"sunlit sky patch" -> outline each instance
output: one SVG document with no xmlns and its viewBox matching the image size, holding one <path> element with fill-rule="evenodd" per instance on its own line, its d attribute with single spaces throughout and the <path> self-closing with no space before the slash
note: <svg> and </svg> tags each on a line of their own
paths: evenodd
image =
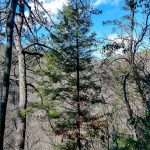
<svg viewBox="0 0 150 150">
<path fill-rule="evenodd" d="M 95 9 L 99 9 L 103 11 L 104 12 L 100 15 L 93 15 L 92 18 L 94 24 L 92 28 L 92 31 L 94 31 L 98 34 L 98 38 L 99 37 L 104 34 L 110 33 L 111 29 L 111 27 L 109 26 L 103 26 L 102 23 L 103 21 L 116 19 L 121 17 L 122 13 L 121 12 L 121 8 L 123 1 L 124 0 L 91 0 L 91 2 L 95 8 Z M 42 1 L 43 6 L 46 10 L 51 11 L 52 14 L 57 14 L 57 10 L 62 8 L 65 3 L 66 5 L 68 0 L 40 0 L 41 3 Z M 34 8 L 33 3 L 30 3 L 29 1 L 29 5 L 30 5 L 33 10 Z M 26 15 L 28 15 L 28 12 L 26 12 Z"/>
<path fill-rule="evenodd" d="M 102 22 L 104 21 L 118 19 L 122 19 L 122 16 L 125 15 L 125 11 L 124 13 L 122 6 L 124 5 L 124 0 L 91 0 L 91 4 L 92 3 L 94 8 L 100 10 L 102 10 L 102 14 L 96 15 L 92 15 L 93 27 L 91 29 L 92 32 L 96 32 L 98 38 L 104 37 L 105 35 L 108 36 L 114 35 L 113 31 L 112 33 L 112 27 L 114 26 L 106 25 L 104 26 Z M 68 1 L 69 0 L 40 0 L 41 3 L 42 1 L 43 6 L 46 10 L 51 12 L 51 14 L 57 14 L 58 10 L 60 10 L 62 9 L 64 4 L 66 5 Z M 29 2 L 29 6 L 30 5 L 33 10 L 34 8 L 34 7 L 33 3 Z M 138 15 L 137 20 L 141 20 L 141 19 Z M 28 12 L 26 12 L 26 15 L 28 15 Z"/>
</svg>

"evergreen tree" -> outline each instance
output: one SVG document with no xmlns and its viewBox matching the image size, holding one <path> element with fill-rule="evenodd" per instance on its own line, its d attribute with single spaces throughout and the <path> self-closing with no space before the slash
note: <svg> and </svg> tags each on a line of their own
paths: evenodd
<svg viewBox="0 0 150 150">
<path fill-rule="evenodd" d="M 49 79 L 43 82 L 44 87 L 43 90 L 44 98 L 54 103 L 48 103 L 50 104 L 47 110 L 51 119 L 54 119 L 54 130 L 58 135 L 62 135 L 63 141 L 58 147 L 62 150 L 63 149 L 71 150 L 80 149 L 87 149 L 85 150 L 91 149 L 92 143 L 95 135 L 94 131 L 96 134 L 101 126 L 96 124 L 100 122 L 100 118 L 94 112 L 94 108 L 96 104 L 101 102 L 99 96 L 101 88 L 94 79 L 93 67 L 92 62 L 92 52 L 96 51 L 97 42 L 95 33 L 90 33 L 90 28 L 92 25 L 90 9 L 92 8 L 89 1 L 81 0 L 77 0 L 75 1 L 69 1 L 68 6 L 64 6 L 63 10 L 59 12 L 57 23 L 55 23 L 53 31 L 50 36 L 51 40 L 51 48 L 53 51 L 48 52 L 46 58 L 46 75 Z"/>
</svg>

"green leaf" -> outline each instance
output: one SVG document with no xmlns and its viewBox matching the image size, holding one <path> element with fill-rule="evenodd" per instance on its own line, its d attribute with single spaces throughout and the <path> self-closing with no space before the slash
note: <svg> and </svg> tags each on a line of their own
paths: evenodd
<svg viewBox="0 0 150 150">
<path fill-rule="evenodd" d="M 71 16 L 72 15 L 72 11 L 69 7 L 65 7 L 64 11 L 67 16 Z"/>
<path fill-rule="evenodd" d="M 54 110 L 50 110 L 49 109 L 48 114 L 52 119 L 56 119 L 60 117 L 60 113 L 58 111 Z"/>
<path fill-rule="evenodd" d="M 19 116 L 22 118 L 24 118 L 28 113 L 32 112 L 32 108 L 28 107 L 30 108 L 23 109 L 19 112 Z"/>
</svg>

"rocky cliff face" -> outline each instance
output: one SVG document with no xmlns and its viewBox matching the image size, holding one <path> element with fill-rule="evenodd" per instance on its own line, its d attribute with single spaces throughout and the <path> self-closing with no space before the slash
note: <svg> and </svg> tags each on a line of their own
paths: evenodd
<svg viewBox="0 0 150 150">
<path fill-rule="evenodd" d="M 120 60 L 113 62 L 109 65 L 102 65 L 102 63 L 94 62 L 96 64 L 95 71 L 98 74 L 93 78 L 99 81 L 102 86 L 103 102 L 95 108 L 95 111 L 102 113 L 109 113 L 113 115 L 110 121 L 114 123 L 118 129 L 118 131 L 125 131 L 130 133 L 128 134 L 135 134 L 130 132 L 127 126 L 126 127 L 128 116 L 127 111 L 123 99 L 121 99 L 122 95 L 120 84 L 121 83 L 120 78 L 123 74 L 126 68 L 125 63 Z M 60 142 L 62 137 L 56 136 L 53 132 L 51 128 L 50 120 L 46 115 L 45 111 L 36 109 L 35 108 L 32 112 L 28 113 L 27 118 L 26 144 L 25 150 L 53 150 L 53 145 L 58 142 Z M 16 121 L 19 116 L 17 113 L 17 108 L 19 99 L 18 80 L 18 68 L 15 62 L 16 53 L 14 54 L 13 63 L 11 72 L 10 89 L 9 100 L 7 110 L 7 116 L 5 136 L 5 150 L 14 150 L 16 145 L 15 141 L 16 133 L 17 126 Z M 38 94 L 32 86 L 28 86 L 28 107 L 34 103 L 42 101 L 41 100 Z M 134 110 L 137 115 L 142 114 L 142 109 L 143 109 L 141 100 L 138 95 L 135 94 L 135 90 L 133 95 L 133 101 L 130 102 Z M 36 87 L 38 86 L 38 82 L 44 78 L 37 75 L 33 75 L 30 71 L 27 71 L 27 80 L 28 84 L 32 84 Z M 149 62 L 150 55 L 140 54 L 139 58 L 137 59 L 137 63 L 142 66 L 143 59 L 145 63 L 145 67 L 147 74 L 150 70 Z M 101 149 L 105 149 L 105 143 L 101 144 Z M 32 70 L 36 66 L 33 61 Z M 112 127 L 110 124 L 109 128 L 112 133 Z M 134 82 L 133 84 L 131 80 L 130 86 L 134 86 Z M 1 69 L 2 71 L 2 66 Z"/>
<path fill-rule="evenodd" d="M 21 116 L 17 113 L 17 112 L 19 100 L 18 73 L 18 67 L 16 59 L 17 59 L 17 51 L 13 53 L 12 65 L 10 83 L 10 91 L 8 101 L 7 109 L 6 124 L 5 137 L 4 146 L 4 150 L 17 150 L 16 147 L 16 140 L 15 140 L 17 132 L 17 118 Z M 51 149 L 51 145 L 50 138 L 52 138 L 52 137 L 51 133 L 45 130 L 49 130 L 50 124 L 49 126 L 49 122 L 47 118 L 42 119 L 42 117 L 45 117 L 45 112 L 40 110 L 35 110 L 31 113 L 28 113 L 27 118 L 27 123 L 26 128 L 27 126 L 26 135 L 26 141 L 25 150 L 47 150 Z M 31 104 L 35 103 L 40 101 L 40 98 L 37 93 L 32 87 L 28 86 L 28 106 L 30 107 Z M 35 76 L 31 75 L 31 71 L 27 71 L 27 80 L 28 84 L 33 84 L 36 88 L 38 79 L 40 80 L 40 77 Z M 1 75 L 1 82 L 3 73 L 2 68 L 2 64 L 0 65 Z M 0 57 L 3 58 L 3 52 L 2 54 L 1 52 Z M 30 62 L 30 65 L 35 63 L 34 62 Z M 2 87 L 1 85 L 0 88 Z"/>
</svg>

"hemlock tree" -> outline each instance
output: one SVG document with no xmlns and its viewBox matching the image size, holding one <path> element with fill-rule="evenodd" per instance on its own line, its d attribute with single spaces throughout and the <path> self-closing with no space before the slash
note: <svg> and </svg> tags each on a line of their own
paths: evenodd
<svg viewBox="0 0 150 150">
<path fill-rule="evenodd" d="M 63 139 L 61 144 L 56 145 L 58 149 L 72 150 L 79 149 L 79 150 L 83 149 L 90 150 L 94 148 L 94 141 L 96 138 L 96 134 L 99 134 L 99 129 L 105 127 L 107 120 L 102 118 L 104 117 L 99 115 L 94 111 L 94 108 L 97 104 L 102 102 L 102 99 L 98 96 L 100 96 L 101 87 L 94 79 L 94 73 L 92 73 L 93 66 L 92 63 L 92 52 L 96 51 L 97 42 L 95 33 L 90 33 L 90 28 L 92 24 L 91 19 L 91 6 L 89 1 L 82 0 L 78 0 L 74 1 L 69 1 L 68 6 L 64 6 L 63 10 L 59 12 L 59 17 L 56 24 L 55 22 L 53 31 L 50 36 L 51 40 L 51 48 L 53 51 L 48 52 L 46 56 L 45 74 L 48 78 L 42 82 L 43 87 L 42 91 L 45 98 L 50 105 L 46 109 L 51 119 L 54 119 L 53 123 L 54 130 L 56 134 L 61 135 Z"/>
</svg>

